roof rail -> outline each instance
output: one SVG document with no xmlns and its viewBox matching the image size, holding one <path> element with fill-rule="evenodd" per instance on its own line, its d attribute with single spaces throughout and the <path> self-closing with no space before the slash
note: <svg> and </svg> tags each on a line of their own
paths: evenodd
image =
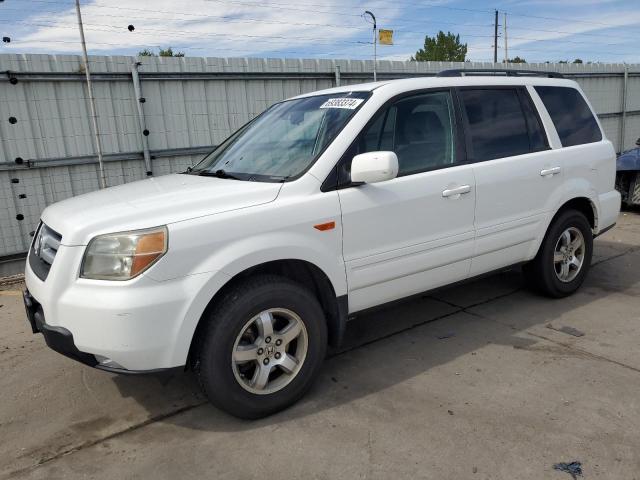
<svg viewBox="0 0 640 480">
<path fill-rule="evenodd" d="M 505 69 L 478 69 L 470 68 L 468 69 L 455 69 L 443 70 L 436 74 L 437 77 L 451 77 L 474 76 L 486 76 L 500 76 L 502 75 L 510 77 L 527 76 L 540 76 L 550 78 L 565 78 L 561 73 L 548 71 L 527 70 Z"/>
</svg>

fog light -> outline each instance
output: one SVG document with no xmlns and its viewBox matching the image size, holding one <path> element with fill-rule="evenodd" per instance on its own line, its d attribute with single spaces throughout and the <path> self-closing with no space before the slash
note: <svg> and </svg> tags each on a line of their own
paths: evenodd
<svg viewBox="0 0 640 480">
<path fill-rule="evenodd" d="M 98 367 L 104 367 L 118 369 L 124 369 L 124 367 L 119 364 L 111 359 L 100 355 L 94 355 L 96 358 L 98 362 Z"/>
</svg>

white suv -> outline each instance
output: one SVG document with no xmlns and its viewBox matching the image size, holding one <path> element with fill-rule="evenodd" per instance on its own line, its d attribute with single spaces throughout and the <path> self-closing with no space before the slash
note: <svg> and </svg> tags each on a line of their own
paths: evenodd
<svg viewBox="0 0 640 480">
<path fill-rule="evenodd" d="M 572 293 L 582 284 L 590 265 L 594 237 L 615 225 L 621 197 L 614 189 L 615 152 L 577 84 L 553 74 L 475 74 L 447 71 L 433 78 L 415 78 L 340 87 L 303 95 L 275 104 L 235 133 L 189 171 L 127 184 L 65 200 L 45 209 L 27 259 L 25 302 L 33 331 L 43 333 L 50 348 L 93 367 L 113 372 L 138 373 L 181 367 L 194 369 L 210 401 L 238 417 L 255 418 L 278 411 L 299 399 L 317 376 L 328 345 L 340 344 L 348 316 L 372 307 L 520 263 L 529 282 L 547 295 L 561 297 Z"/>
</svg>

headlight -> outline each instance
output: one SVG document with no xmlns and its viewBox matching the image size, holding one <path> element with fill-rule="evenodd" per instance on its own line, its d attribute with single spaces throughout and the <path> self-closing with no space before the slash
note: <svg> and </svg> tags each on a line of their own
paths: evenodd
<svg viewBox="0 0 640 480">
<path fill-rule="evenodd" d="M 89 242 L 84 255 L 80 276 L 84 278 L 108 280 L 128 280 L 138 275 L 147 269 L 166 253 L 168 241 L 168 232 L 166 226 L 156 228 L 96 236 Z"/>
</svg>

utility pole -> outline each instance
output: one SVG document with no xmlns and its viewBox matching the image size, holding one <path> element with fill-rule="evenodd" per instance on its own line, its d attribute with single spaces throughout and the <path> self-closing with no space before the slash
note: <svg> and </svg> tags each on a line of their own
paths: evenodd
<svg viewBox="0 0 640 480">
<path fill-rule="evenodd" d="M 495 10 L 494 31 L 494 58 L 493 60 L 494 64 L 497 63 L 497 59 L 498 39 L 498 10 Z"/>
<path fill-rule="evenodd" d="M 377 80 L 376 64 L 377 62 L 377 27 L 376 18 L 373 13 L 369 11 L 365 11 L 363 16 L 365 15 L 369 15 L 373 22 L 373 35 L 374 53 L 373 68 L 373 72 L 374 82 L 378 81 Z"/>
<path fill-rule="evenodd" d="M 505 59 L 504 61 L 506 65 L 508 62 L 508 46 L 507 25 L 507 14 L 508 13 L 504 12 L 504 47 L 505 53 L 504 51 Z"/>
<path fill-rule="evenodd" d="M 99 172 L 100 188 L 107 188 L 104 166 L 101 140 L 99 130 L 95 100 L 93 92 L 88 58 L 80 6 L 80 0 L 76 0 L 76 9 L 79 29 L 83 53 L 83 59 L 86 77 L 87 86 L 90 103 L 90 109 L 96 145 L 99 167 Z"/>
</svg>

